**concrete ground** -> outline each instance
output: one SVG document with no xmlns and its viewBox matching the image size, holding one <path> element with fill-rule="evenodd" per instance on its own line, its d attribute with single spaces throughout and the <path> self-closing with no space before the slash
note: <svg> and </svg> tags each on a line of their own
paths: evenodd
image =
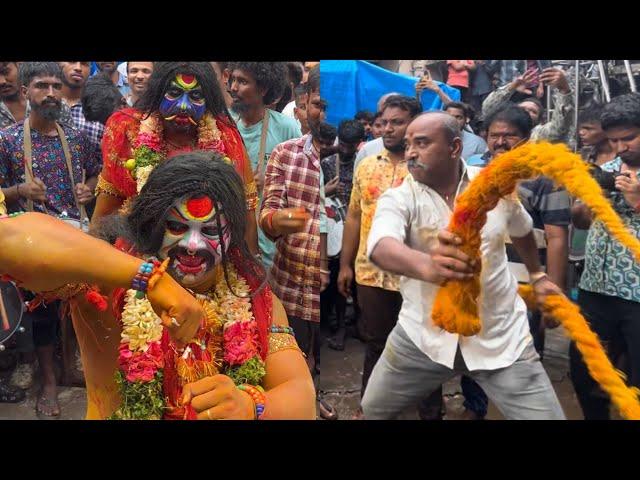
<svg viewBox="0 0 640 480">
<path fill-rule="evenodd" d="M 359 405 L 362 369 L 364 356 L 364 344 L 356 339 L 347 337 L 345 351 L 336 351 L 327 347 L 327 342 L 323 341 L 321 352 L 321 368 L 320 389 L 322 398 L 336 409 L 340 420 L 348 420 L 354 416 Z M 569 341 L 560 327 L 554 330 L 548 330 L 546 335 L 545 356 L 543 363 L 549 375 L 567 417 L 571 420 L 581 420 L 583 417 L 569 377 L 568 354 Z M 458 420 L 464 411 L 459 376 L 444 385 L 443 393 L 446 410 L 445 420 Z M 487 419 L 492 420 L 505 419 L 490 401 Z M 414 408 L 402 415 L 401 419 L 419 419 Z"/>
</svg>

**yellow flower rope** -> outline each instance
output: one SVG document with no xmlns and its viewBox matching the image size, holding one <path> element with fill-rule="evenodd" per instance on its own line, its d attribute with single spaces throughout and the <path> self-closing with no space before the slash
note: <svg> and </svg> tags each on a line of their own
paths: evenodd
<svg viewBox="0 0 640 480">
<path fill-rule="evenodd" d="M 463 242 L 461 249 L 473 258 L 480 259 L 480 232 L 486 221 L 487 212 L 493 209 L 501 198 L 512 194 L 519 180 L 543 175 L 564 186 L 571 195 L 581 199 L 619 242 L 630 250 L 640 263 L 640 241 L 627 231 L 623 223 L 604 196 L 600 187 L 589 173 L 590 167 L 577 155 L 569 151 L 565 145 L 544 143 L 528 143 L 498 156 L 480 173 L 457 200 L 455 210 L 448 229 L 460 237 Z M 598 339 L 576 306 L 563 296 L 548 296 L 543 309 L 561 322 L 581 353 L 591 375 L 611 397 L 623 416 L 628 419 L 640 419 L 639 389 L 625 386 L 623 374 L 615 369 L 607 357 Z M 471 279 L 462 281 L 449 281 L 438 290 L 432 312 L 434 323 L 447 331 L 467 336 L 477 334 L 481 327 L 477 306 L 480 293 L 479 271 Z M 519 290 L 524 297 L 529 297 L 532 293 L 529 286 Z"/>
</svg>

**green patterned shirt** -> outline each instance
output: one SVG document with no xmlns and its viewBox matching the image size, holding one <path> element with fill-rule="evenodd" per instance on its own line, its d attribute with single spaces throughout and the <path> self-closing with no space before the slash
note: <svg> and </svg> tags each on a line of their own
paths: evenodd
<svg viewBox="0 0 640 480">
<path fill-rule="evenodd" d="M 640 302 L 640 264 L 635 259 L 630 250 L 623 246 L 608 233 L 601 221 L 595 221 L 590 228 L 587 239 L 585 255 L 585 265 L 580 284 L 581 289 L 605 295 L 617 297 L 631 301 Z M 611 199 L 613 207 L 625 224 L 628 231 L 640 239 L 640 214 L 636 213 L 626 202 L 622 194 L 618 192 L 614 192 Z M 620 157 L 601 165 L 602 169 L 608 171 L 619 171 L 622 163 Z"/>
</svg>

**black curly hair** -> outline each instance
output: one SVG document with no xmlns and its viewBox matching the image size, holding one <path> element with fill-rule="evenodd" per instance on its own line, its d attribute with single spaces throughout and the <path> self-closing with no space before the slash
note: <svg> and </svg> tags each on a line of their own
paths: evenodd
<svg viewBox="0 0 640 480">
<path fill-rule="evenodd" d="M 206 108 L 215 116 L 220 116 L 228 124 L 235 127 L 235 123 L 231 117 L 225 103 L 223 95 L 214 70 L 209 62 L 154 62 L 154 69 L 149 81 L 148 88 L 136 104 L 136 108 L 148 114 L 158 110 L 164 97 L 165 92 L 178 73 L 194 75 L 200 84 L 206 103 Z"/>
<path fill-rule="evenodd" d="M 266 271 L 250 252 L 245 241 L 246 218 L 247 214 L 245 194 L 243 181 L 233 166 L 224 161 L 219 153 L 210 151 L 194 151 L 178 155 L 161 163 L 153 170 L 139 195 L 134 199 L 129 213 L 125 215 L 117 214 L 103 218 L 97 226 L 96 236 L 111 242 L 116 238 L 121 237 L 134 245 L 136 250 L 142 254 L 155 255 L 160 250 L 166 229 L 165 219 L 176 200 L 185 196 L 196 197 L 205 195 L 213 200 L 216 208 L 215 218 L 219 231 L 223 231 L 219 213 L 224 212 L 230 229 L 230 241 L 229 250 L 237 248 L 240 254 L 242 269 L 251 273 L 261 280 L 261 287 L 252 293 L 256 293 L 266 284 Z M 222 249 L 222 261 L 225 279 L 231 290 L 228 274 L 229 254 Z"/>
<path fill-rule="evenodd" d="M 603 130 L 605 130 L 616 127 L 628 127 L 626 126 L 640 127 L 640 93 L 630 93 L 612 98 L 611 102 L 604 106 L 602 112 L 600 119 Z"/>
<path fill-rule="evenodd" d="M 252 76 L 256 82 L 257 87 L 266 91 L 263 97 L 263 104 L 268 105 L 281 98 L 288 84 L 288 70 L 286 62 L 230 62 L 227 67 L 230 71 L 237 70 L 241 70 Z"/>
</svg>

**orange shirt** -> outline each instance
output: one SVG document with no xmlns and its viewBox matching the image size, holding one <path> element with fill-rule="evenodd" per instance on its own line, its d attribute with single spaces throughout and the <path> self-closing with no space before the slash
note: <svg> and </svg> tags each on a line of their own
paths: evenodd
<svg viewBox="0 0 640 480">
<path fill-rule="evenodd" d="M 361 221 L 359 247 L 355 262 L 355 268 L 356 282 L 362 285 L 376 287 L 394 291 L 399 291 L 398 276 L 391 274 L 380 269 L 367 259 L 366 253 L 368 236 L 376 209 L 378 199 L 386 190 L 401 185 L 408 172 L 406 160 L 394 164 L 389 157 L 389 153 L 385 148 L 379 155 L 367 157 L 361 161 L 356 170 L 353 182 L 353 187 L 350 200 L 349 211 L 360 213 Z"/>
</svg>

